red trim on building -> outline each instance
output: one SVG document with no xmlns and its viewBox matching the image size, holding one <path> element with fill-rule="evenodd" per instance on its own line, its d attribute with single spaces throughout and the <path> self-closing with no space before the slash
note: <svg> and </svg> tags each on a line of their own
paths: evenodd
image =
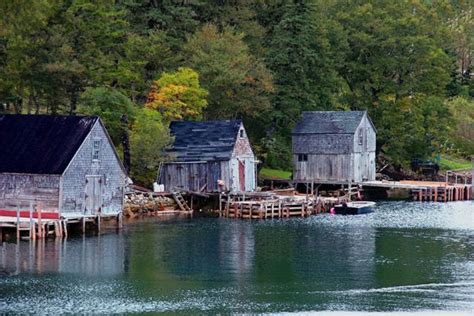
<svg viewBox="0 0 474 316">
<path fill-rule="evenodd" d="M 61 215 L 57 212 L 43 212 L 45 211 L 41 212 L 41 218 L 44 219 L 59 219 Z M 15 217 L 17 217 L 17 211 L 15 210 L 8 210 L 0 209 L 0 216 Z M 29 218 L 30 216 L 30 211 L 28 210 L 20 210 L 20 217 L 23 218 Z M 32 215 L 33 218 L 38 218 L 38 212 L 33 212 Z"/>
</svg>

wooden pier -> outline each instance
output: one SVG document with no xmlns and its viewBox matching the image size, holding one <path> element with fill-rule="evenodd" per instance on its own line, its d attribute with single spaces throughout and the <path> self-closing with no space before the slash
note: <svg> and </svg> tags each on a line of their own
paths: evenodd
<svg viewBox="0 0 474 316">
<path fill-rule="evenodd" d="M 10 210 L 0 209 L 0 242 L 4 240 L 4 235 L 8 232 L 12 233 L 16 235 L 17 240 L 24 239 L 41 239 L 49 237 L 64 238 L 68 237 L 68 227 L 75 226 L 80 230 L 85 235 L 88 224 L 92 224 L 95 230 L 99 233 L 101 232 L 101 226 L 104 220 L 111 219 L 116 220 L 117 228 L 122 228 L 122 213 L 115 216 L 105 216 L 101 214 L 85 214 L 82 216 L 65 218 L 60 216 L 60 213 L 56 211 L 45 211 L 40 204 L 33 206 L 31 204 L 29 210 L 25 210 L 18 207 L 14 210 Z"/>
<path fill-rule="evenodd" d="M 333 206 L 347 200 L 347 197 L 335 198 L 314 197 L 307 195 L 300 195 L 296 194 L 290 195 L 280 195 L 269 192 L 263 192 L 259 193 L 231 194 L 221 196 L 220 203 L 219 215 L 223 217 L 247 219 L 251 220 L 256 219 L 286 218 L 293 217 L 306 217 L 329 211 Z"/>
<path fill-rule="evenodd" d="M 472 200 L 473 198 L 472 184 L 450 183 L 443 182 L 417 181 L 405 180 L 403 181 L 374 181 L 364 182 L 358 185 L 365 189 L 372 188 L 401 189 L 410 191 L 410 195 L 414 201 L 427 202 L 425 201 L 440 202 L 448 202 L 455 201 Z"/>
<path fill-rule="evenodd" d="M 3 241 L 3 232 L 7 230 L 15 231 L 17 239 L 27 238 L 32 240 L 45 238 L 49 236 L 61 237 L 67 237 L 68 232 L 67 227 L 67 220 L 58 218 L 54 218 L 48 213 L 43 214 L 40 212 L 29 212 L 29 217 L 22 216 L 25 211 L 16 210 L 16 216 L 5 216 L 5 210 L 0 217 L 0 241 Z"/>
</svg>

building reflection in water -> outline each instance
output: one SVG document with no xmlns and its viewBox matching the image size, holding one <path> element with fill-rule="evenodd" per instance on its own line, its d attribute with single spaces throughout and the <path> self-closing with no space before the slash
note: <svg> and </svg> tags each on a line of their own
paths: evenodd
<svg viewBox="0 0 474 316">
<path fill-rule="evenodd" d="M 0 272 L 8 274 L 33 273 L 41 274 L 44 273 L 76 273 L 86 275 L 113 275 L 123 273 L 125 265 L 125 245 L 123 236 L 112 234 L 98 237 L 91 237 L 63 240 L 58 238 L 32 241 L 24 241 L 17 243 L 8 243 L 4 242 L 0 247 Z"/>
<path fill-rule="evenodd" d="M 241 281 L 253 274 L 253 268 L 255 252 L 255 244 L 253 227 L 244 222 L 240 222 L 235 225 L 225 227 L 219 231 L 219 253 L 218 253 L 222 266 L 233 275 L 235 275 L 235 281 Z"/>
</svg>

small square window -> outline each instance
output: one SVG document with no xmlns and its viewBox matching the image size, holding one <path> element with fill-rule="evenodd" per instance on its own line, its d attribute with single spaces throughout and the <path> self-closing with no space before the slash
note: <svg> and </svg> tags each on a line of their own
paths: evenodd
<svg viewBox="0 0 474 316">
<path fill-rule="evenodd" d="M 298 156 L 298 160 L 299 162 L 303 162 L 308 160 L 308 155 L 306 154 L 299 154 Z"/>
</svg>

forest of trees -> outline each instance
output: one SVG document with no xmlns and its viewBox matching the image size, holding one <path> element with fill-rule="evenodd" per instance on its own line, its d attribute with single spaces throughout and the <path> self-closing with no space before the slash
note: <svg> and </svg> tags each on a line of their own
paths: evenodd
<svg viewBox="0 0 474 316">
<path fill-rule="evenodd" d="M 388 0 L 384 1 L 352 0 L 64 0 L 0 0 L 0 113 L 59 114 L 94 114 L 102 117 L 120 153 L 124 144 L 130 143 L 130 173 L 138 183 L 147 183 L 152 179 L 170 139 L 168 125 L 172 119 L 243 119 L 259 159 L 268 167 L 291 170 L 291 131 L 303 110 L 368 110 L 377 129 L 377 151 L 379 162 L 405 166 L 413 157 L 428 158 L 444 153 L 467 157 L 474 154 L 474 0 Z"/>
</svg>

